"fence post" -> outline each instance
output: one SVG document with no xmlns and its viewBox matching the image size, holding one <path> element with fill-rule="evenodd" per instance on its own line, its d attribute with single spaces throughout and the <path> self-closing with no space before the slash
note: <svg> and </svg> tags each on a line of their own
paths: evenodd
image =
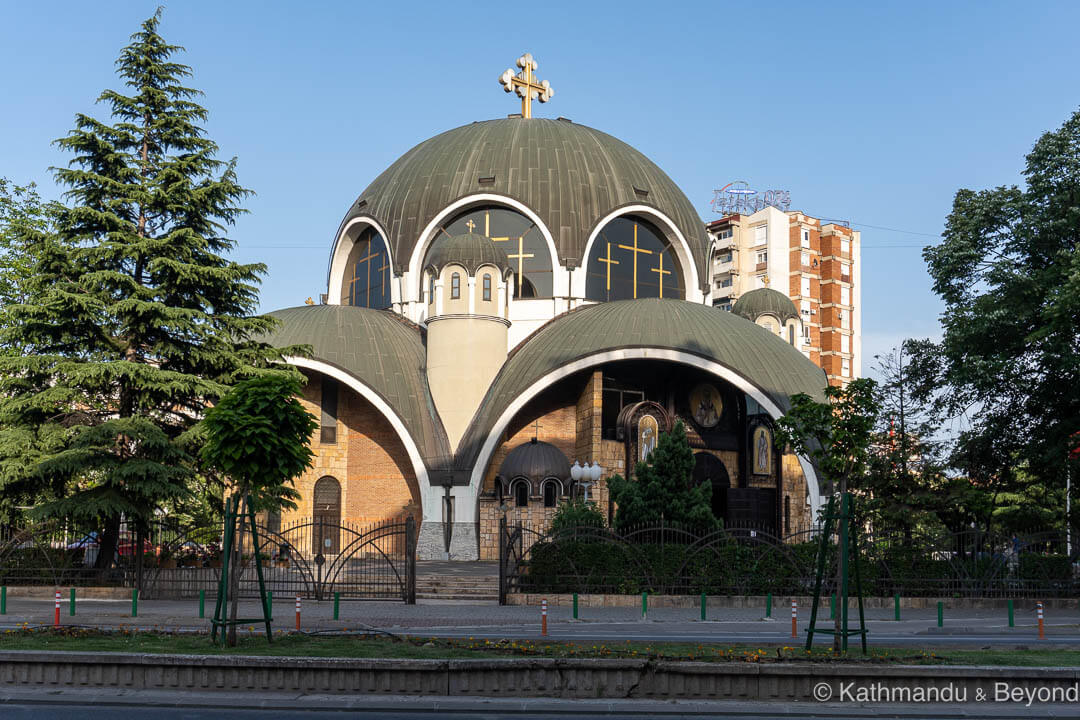
<svg viewBox="0 0 1080 720">
<path fill-rule="evenodd" d="M 766 599 L 766 605 L 765 618 L 771 618 L 772 604 L 772 594 L 768 592 Z"/>
<path fill-rule="evenodd" d="M 199 618 L 205 618 L 205 589 L 201 589 L 199 592 Z"/>
<path fill-rule="evenodd" d="M 1007 602 L 1008 616 L 1008 627 L 1015 627 L 1014 616 L 1014 600 L 1010 598 Z"/>
<path fill-rule="evenodd" d="M 835 593 L 830 596 L 830 619 L 835 619 L 836 605 L 836 595 Z"/>
<path fill-rule="evenodd" d="M 7 589 L 6 585 L 1 587 L 0 588 L 0 615 L 6 615 L 7 593 Z"/>
<path fill-rule="evenodd" d="M 937 627 L 943 627 L 943 602 L 938 600 L 937 605 Z"/>
<path fill-rule="evenodd" d="M 70 592 L 70 601 L 69 612 L 70 616 L 75 616 L 76 612 L 76 589 L 71 587 Z"/>
<path fill-rule="evenodd" d="M 134 588 L 132 591 L 132 608 L 131 617 L 137 617 L 138 603 L 138 588 Z"/>
<path fill-rule="evenodd" d="M 894 597 L 894 618 L 897 622 L 901 620 L 900 597 L 898 592 Z"/>
<path fill-rule="evenodd" d="M 415 518 L 410 514 L 405 520 L 406 534 L 406 546 L 405 550 L 406 558 L 406 591 L 405 604 L 416 604 L 416 562 L 417 540 L 417 531 Z"/>
<path fill-rule="evenodd" d="M 647 619 L 648 599 L 648 591 L 642 591 L 642 618 L 643 620 Z"/>
<path fill-rule="evenodd" d="M 505 515 L 502 515 L 499 520 L 498 533 L 498 549 L 499 589 L 499 605 L 505 605 L 507 593 L 506 588 L 506 550 L 505 546 L 507 542 L 506 531 L 507 524 Z"/>
<path fill-rule="evenodd" d="M 705 621 L 706 619 L 706 608 L 707 600 L 706 593 L 702 591 L 700 601 L 700 620 Z"/>
<path fill-rule="evenodd" d="M 578 594 L 574 592 L 573 597 L 573 601 L 572 605 L 573 609 L 573 619 L 576 620 L 578 619 Z"/>
<path fill-rule="evenodd" d="M 335 621 L 339 619 L 340 597 L 340 592 L 334 592 L 333 618 Z"/>
</svg>

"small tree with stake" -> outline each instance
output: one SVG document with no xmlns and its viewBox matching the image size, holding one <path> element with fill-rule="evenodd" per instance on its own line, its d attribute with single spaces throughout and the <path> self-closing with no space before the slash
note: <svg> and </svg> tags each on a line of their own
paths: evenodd
<svg viewBox="0 0 1080 720">
<path fill-rule="evenodd" d="M 825 551 L 832 519 L 840 519 L 840 556 L 836 567 L 841 606 L 835 616 L 834 651 L 847 650 L 847 600 L 846 593 L 847 537 L 851 524 L 851 499 L 848 493 L 850 486 L 865 476 L 869 461 L 874 427 L 880 408 L 875 381 L 868 379 L 857 379 L 842 388 L 828 386 L 824 391 L 827 402 L 821 403 L 802 393 L 791 397 L 792 408 L 777 421 L 777 436 L 780 441 L 791 446 L 796 453 L 812 460 L 826 483 L 827 493 L 840 497 L 840 511 L 838 516 L 827 513 L 819 561 L 819 572 L 812 612 L 809 644 L 812 640 L 825 557 Z M 861 631 L 864 653 L 866 648 L 864 627 Z M 834 499 L 830 497 L 829 510 L 834 509 Z M 860 591 L 860 622 L 862 608 Z"/>
<path fill-rule="evenodd" d="M 243 532 L 243 520 L 237 525 L 237 518 L 247 518 L 252 532 L 256 566 L 260 579 L 260 593 L 269 640 L 269 613 L 257 556 L 259 548 L 254 525 L 254 512 L 294 507 L 299 494 L 292 486 L 293 479 L 311 466 L 313 455 L 308 443 L 317 426 L 315 418 L 305 410 L 297 398 L 301 388 L 298 380 L 290 374 L 280 373 L 244 380 L 224 395 L 219 403 L 207 411 L 200 427 L 207 437 L 200 456 L 206 464 L 229 479 L 233 494 L 227 501 L 224 556 L 228 565 L 223 570 L 214 622 L 214 633 L 227 626 L 227 643 L 233 647 L 236 642 L 237 610 L 241 544 L 237 536 Z M 224 617 L 226 599 L 231 599 L 227 621 Z"/>
</svg>

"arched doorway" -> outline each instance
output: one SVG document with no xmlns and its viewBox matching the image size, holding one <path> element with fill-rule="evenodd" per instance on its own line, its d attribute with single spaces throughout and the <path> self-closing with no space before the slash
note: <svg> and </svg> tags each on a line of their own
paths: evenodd
<svg viewBox="0 0 1080 720">
<path fill-rule="evenodd" d="M 705 483 L 710 484 L 712 490 L 711 505 L 714 516 L 722 521 L 726 520 L 727 506 L 727 491 L 730 487 L 730 479 L 726 467 L 723 462 L 714 455 L 706 452 L 697 452 L 695 456 L 695 465 L 692 476 L 694 483 L 699 485 Z"/>
<path fill-rule="evenodd" d="M 333 555 L 339 553 L 340 537 L 341 505 L 341 493 L 340 484 L 337 479 L 331 476 L 324 476 L 315 483 L 313 491 L 313 554 Z"/>
</svg>

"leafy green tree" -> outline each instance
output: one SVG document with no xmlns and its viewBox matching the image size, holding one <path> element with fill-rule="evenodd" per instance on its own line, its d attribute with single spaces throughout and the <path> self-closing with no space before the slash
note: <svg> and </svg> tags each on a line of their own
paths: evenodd
<svg viewBox="0 0 1080 720">
<path fill-rule="evenodd" d="M 1042 135 L 1026 158 L 1024 187 L 1004 186 L 983 190 L 960 189 L 956 194 L 941 242 L 923 250 L 935 291 L 945 302 L 942 341 L 925 343 L 922 361 L 945 413 L 966 418 L 971 425 L 964 444 L 990 449 L 994 460 L 1016 464 L 1048 488 L 1064 488 L 1068 468 L 1069 436 L 1080 427 L 1080 151 L 1080 111 L 1058 129 Z M 1018 470 L 1001 466 L 976 468 L 1001 479 Z M 960 448 L 958 460 L 971 461 L 974 456 Z"/>
<path fill-rule="evenodd" d="M 207 411 L 199 429 L 207 439 L 200 452 L 201 459 L 210 467 L 228 478 L 230 488 L 242 498 L 241 517 L 246 513 L 249 504 L 255 511 L 294 508 L 299 495 L 292 485 L 294 479 L 310 466 L 314 455 L 308 443 L 319 425 L 296 398 L 302 388 L 295 378 L 279 376 L 263 376 L 242 381 L 222 397 L 218 403 Z M 228 597 L 232 599 L 229 619 L 236 621 L 240 572 L 240 549 L 242 545 L 242 523 L 231 557 Z M 234 622 L 229 625 L 227 637 L 230 645 L 236 645 L 236 626 Z"/>
<path fill-rule="evenodd" d="M 274 324 L 271 317 L 255 315 L 258 283 L 266 268 L 260 264 L 240 264 L 223 257 L 234 245 L 224 234 L 242 211 L 239 203 L 249 192 L 237 183 L 234 161 L 217 160 L 218 147 L 201 129 L 208 112 L 193 100 L 200 94 L 183 83 L 192 70 L 172 59 L 181 48 L 166 43 L 158 33 L 160 11 L 144 22 L 116 63 L 127 92 L 107 90 L 99 97 L 112 113 L 106 121 L 78 114 L 74 131 L 56 142 L 74 155 L 69 167 L 54 170 L 70 204 L 59 213 L 55 231 L 34 234 L 28 301 L 12 306 L 2 342 L 26 349 L 19 357 L 0 358 L 0 461 L 6 472 L 4 492 L 46 499 L 39 512 L 98 524 L 104 529 L 99 563 L 111 563 L 122 516 L 145 523 L 155 509 L 188 495 L 194 478 L 192 449 L 184 436 L 208 405 L 215 403 L 233 382 L 259 372 L 282 353 L 256 340 Z"/>
<path fill-rule="evenodd" d="M 604 515 L 593 501 L 586 502 L 582 499 L 570 499 L 560 504 L 553 516 L 550 531 L 555 532 L 583 527 L 603 528 L 606 524 Z"/>
<path fill-rule="evenodd" d="M 698 529 L 712 529 L 719 524 L 711 509 L 711 486 L 706 483 L 695 486 L 692 477 L 695 462 L 682 422 L 677 422 L 670 433 L 662 433 L 656 446 L 645 461 L 636 464 L 633 479 L 627 480 L 616 474 L 608 480 L 611 499 L 618 505 L 613 525 L 619 529 L 643 525 L 658 525 L 662 522 L 683 525 Z"/>
</svg>

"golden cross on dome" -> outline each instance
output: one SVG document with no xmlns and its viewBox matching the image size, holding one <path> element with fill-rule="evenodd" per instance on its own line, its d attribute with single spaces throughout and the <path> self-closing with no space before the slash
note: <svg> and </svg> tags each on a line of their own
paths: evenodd
<svg viewBox="0 0 1080 720">
<path fill-rule="evenodd" d="M 637 299 L 637 268 L 638 262 L 637 257 L 639 253 L 652 254 L 653 251 L 638 247 L 638 225 L 634 222 L 634 246 L 620 244 L 619 248 L 628 250 L 633 253 L 633 298 Z"/>
<path fill-rule="evenodd" d="M 468 229 L 471 234 L 475 228 L 475 224 L 471 218 L 465 223 L 465 224 Z"/>
<path fill-rule="evenodd" d="M 667 274 L 671 274 L 671 270 L 664 270 L 663 265 L 663 259 L 664 255 L 662 250 L 659 253 L 659 268 L 654 268 L 650 270 L 653 272 L 659 273 L 659 294 L 660 298 L 663 298 L 663 276 Z"/>
<path fill-rule="evenodd" d="M 611 243 L 607 241 L 606 246 L 607 252 L 606 257 L 600 257 L 598 261 L 606 264 L 606 290 L 610 292 L 611 286 L 611 265 L 620 264 L 619 261 L 611 259 Z"/>
<path fill-rule="evenodd" d="M 534 74 L 538 67 L 536 62 L 531 54 L 527 53 L 517 60 L 517 67 L 522 70 L 515 74 L 513 69 L 508 69 L 500 76 L 499 81 L 506 93 L 515 92 L 521 98 L 522 108 L 521 114 L 523 118 L 531 118 L 531 102 L 535 99 L 542 103 L 549 101 L 554 96 L 554 90 L 547 80 L 537 81 Z"/>
<path fill-rule="evenodd" d="M 535 257 L 533 253 L 525 254 L 523 246 L 524 237 L 519 235 L 519 246 L 517 254 L 508 254 L 507 257 L 511 260 L 518 259 L 518 271 L 517 275 L 518 281 L 518 296 L 521 296 L 523 285 L 523 259 Z M 494 237 L 492 240 L 496 240 Z"/>
</svg>

